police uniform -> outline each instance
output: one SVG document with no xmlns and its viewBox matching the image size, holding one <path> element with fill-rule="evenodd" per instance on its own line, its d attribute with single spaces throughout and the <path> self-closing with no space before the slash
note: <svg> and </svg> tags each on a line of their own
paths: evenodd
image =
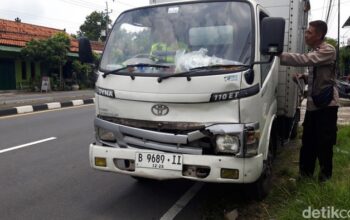
<svg viewBox="0 0 350 220">
<path fill-rule="evenodd" d="M 152 57 L 154 57 L 155 60 L 161 62 L 174 63 L 175 59 L 175 55 L 173 54 L 166 54 L 166 52 L 174 52 L 177 50 L 182 49 L 187 50 L 187 45 L 183 43 L 180 42 L 176 44 L 168 45 L 166 43 L 160 42 L 158 43 L 154 43 L 151 47 L 151 51 L 150 53 Z M 166 55 L 162 56 L 157 55 L 157 52 L 164 52 L 165 54 Z"/>
<path fill-rule="evenodd" d="M 337 113 L 339 104 L 339 97 L 335 81 L 336 77 L 334 65 L 336 58 L 336 52 L 334 47 L 326 42 L 322 42 L 317 48 L 310 52 L 305 54 L 293 53 L 281 53 L 280 60 L 281 65 L 296 66 L 309 66 L 310 68 L 308 79 L 308 87 L 307 106 L 303 126 L 302 145 L 300 151 L 299 165 L 300 175 L 303 176 L 313 176 L 316 162 L 317 158 L 320 166 L 320 172 L 319 176 L 320 180 L 325 180 L 331 178 L 332 174 L 332 168 L 333 146 L 336 142 L 337 128 Z M 327 107 L 317 107 L 314 102 L 312 96 L 314 94 L 319 94 L 325 87 L 333 85 L 333 98 Z"/>
</svg>

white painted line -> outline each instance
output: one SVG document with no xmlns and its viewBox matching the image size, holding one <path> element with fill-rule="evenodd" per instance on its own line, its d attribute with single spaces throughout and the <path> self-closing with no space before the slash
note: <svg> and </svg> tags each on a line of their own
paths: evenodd
<svg viewBox="0 0 350 220">
<path fill-rule="evenodd" d="M 33 112 L 33 107 L 32 105 L 28 105 L 26 106 L 22 106 L 16 107 L 18 115 L 19 114 L 31 112 Z"/>
<path fill-rule="evenodd" d="M 21 145 L 5 149 L 1 150 L 0 149 L 0 154 L 10 151 L 11 151 L 22 148 L 37 144 L 53 140 L 57 139 L 57 137 L 51 137 L 49 138 L 48 138 L 36 141 Z"/>
<path fill-rule="evenodd" d="M 50 102 L 52 103 L 47 103 L 48 109 L 54 109 L 61 108 L 61 103 L 59 102 Z"/>
<path fill-rule="evenodd" d="M 202 187 L 205 184 L 201 182 L 197 182 L 170 208 L 160 219 L 161 220 L 171 220 L 175 218 L 176 216 L 189 202 L 197 193 Z"/>
<path fill-rule="evenodd" d="M 83 100 L 72 100 L 73 106 L 83 105 L 84 104 Z"/>
</svg>

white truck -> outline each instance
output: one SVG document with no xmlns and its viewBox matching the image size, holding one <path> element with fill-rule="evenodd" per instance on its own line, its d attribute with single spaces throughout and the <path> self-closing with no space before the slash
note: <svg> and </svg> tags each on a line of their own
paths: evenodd
<svg viewBox="0 0 350 220">
<path fill-rule="evenodd" d="M 296 0 L 285 0 L 187 1 L 167 1 L 151 0 L 150 5 L 125 11 L 117 19 L 110 33 L 97 71 L 96 94 L 95 142 L 90 145 L 90 162 L 92 167 L 99 170 L 127 174 L 139 179 L 147 178 L 160 180 L 182 178 L 196 181 L 251 184 L 258 197 L 262 197 L 267 194 L 272 161 L 278 142 L 289 139 L 293 127 L 298 120 L 299 95 L 290 75 L 298 70 L 290 68 L 280 68 L 277 55 L 283 51 L 304 52 L 303 35 L 307 22 L 308 1 Z M 79 51 L 82 62 L 91 60 L 91 53 L 88 40 L 80 39 Z"/>
</svg>

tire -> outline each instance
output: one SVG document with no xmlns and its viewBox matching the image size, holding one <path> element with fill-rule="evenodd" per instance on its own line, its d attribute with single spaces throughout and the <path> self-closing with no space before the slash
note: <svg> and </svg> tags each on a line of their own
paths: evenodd
<svg viewBox="0 0 350 220">
<path fill-rule="evenodd" d="M 272 157 L 273 162 L 274 160 L 277 156 L 278 151 L 281 145 L 280 141 L 281 142 L 278 131 L 277 122 L 275 121 L 274 120 L 271 133 L 270 138 L 269 151 L 271 151 Z"/>
<path fill-rule="evenodd" d="M 251 184 L 248 188 L 248 194 L 249 198 L 259 201 L 263 200 L 269 193 L 271 189 L 272 181 L 272 172 L 273 154 L 272 149 L 274 149 L 273 142 L 274 141 L 270 141 L 268 154 L 267 158 L 264 162 L 263 167 L 263 171 L 261 175 L 257 181 Z"/>
</svg>

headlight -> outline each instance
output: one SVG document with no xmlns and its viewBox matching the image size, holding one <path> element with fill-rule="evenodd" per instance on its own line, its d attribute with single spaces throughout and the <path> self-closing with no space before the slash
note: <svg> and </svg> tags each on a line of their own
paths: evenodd
<svg viewBox="0 0 350 220">
<path fill-rule="evenodd" d="M 96 131 L 98 138 L 103 141 L 114 142 L 116 142 L 116 139 L 114 133 L 112 132 L 101 128 L 97 128 Z"/>
<path fill-rule="evenodd" d="M 230 153 L 238 153 L 239 149 L 239 139 L 237 136 L 231 135 L 218 135 L 216 138 L 216 150 L 217 152 Z"/>
<path fill-rule="evenodd" d="M 246 131 L 245 136 L 245 152 L 244 152 L 246 157 L 252 157 L 257 155 L 258 154 L 258 150 L 260 135 L 260 131 L 258 130 L 253 130 L 251 131 Z"/>
</svg>

